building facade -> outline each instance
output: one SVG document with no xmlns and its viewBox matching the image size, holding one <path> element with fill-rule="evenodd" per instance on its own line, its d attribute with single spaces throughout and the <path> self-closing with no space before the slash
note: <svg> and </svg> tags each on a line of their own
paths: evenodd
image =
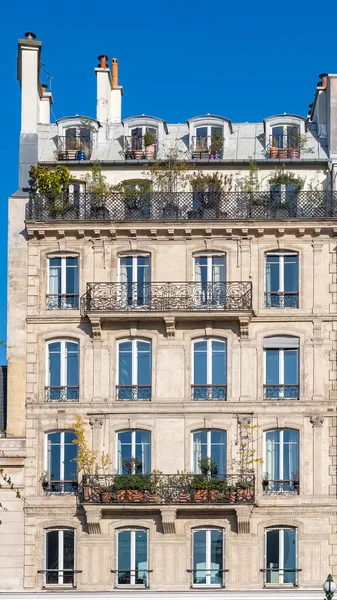
<svg viewBox="0 0 337 600">
<path fill-rule="evenodd" d="M 336 428 L 337 230 L 337 75 L 322 75 L 307 118 L 287 114 L 268 117 L 261 123 L 233 123 L 227 118 L 211 115 L 190 118 L 184 126 L 148 116 L 121 117 L 122 89 L 118 83 L 118 60 L 98 57 L 96 118 L 75 115 L 50 123 L 51 95 L 39 81 L 41 45 L 31 33 L 19 41 L 18 72 L 22 96 L 19 189 L 9 200 L 8 409 L 6 442 L 20 440 L 25 450 L 22 544 L 24 549 L 22 578 L 8 588 L 30 592 L 42 590 L 108 592 L 211 594 L 225 588 L 227 592 L 304 595 L 320 590 L 328 572 L 337 575 L 336 504 L 337 432 Z M 85 430 L 86 450 L 97 452 L 77 477 L 74 420 Z M 49 173 L 66 166 L 71 176 L 52 189 L 36 176 L 31 187 L 29 172 L 33 164 Z"/>
</svg>

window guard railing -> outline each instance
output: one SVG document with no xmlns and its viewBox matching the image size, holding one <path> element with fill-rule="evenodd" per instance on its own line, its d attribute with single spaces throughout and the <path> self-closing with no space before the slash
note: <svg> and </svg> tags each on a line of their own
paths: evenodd
<svg viewBox="0 0 337 600">
<path fill-rule="evenodd" d="M 302 191 L 281 191 L 276 193 L 272 191 L 252 192 L 239 191 L 235 192 L 195 192 L 191 191 L 181 192 L 134 192 L 130 197 L 130 192 L 126 195 L 121 192 L 114 192 L 104 196 L 92 193 L 72 192 L 45 195 L 32 192 L 26 207 L 26 220 L 36 222 L 85 220 L 114 221 L 152 221 L 223 220 L 278 219 L 331 219 L 337 217 L 337 191 Z"/>
<path fill-rule="evenodd" d="M 300 392 L 300 386 L 297 384 L 266 384 L 262 387 L 264 387 L 264 400 L 285 400 L 289 399 L 294 400 L 298 400 Z"/>
<path fill-rule="evenodd" d="M 125 159 L 130 160 L 144 160 L 142 159 L 152 160 L 157 157 L 158 147 L 158 141 L 155 139 L 154 143 L 148 146 L 145 146 L 145 136 L 126 136 L 124 139 L 124 149 Z"/>
<path fill-rule="evenodd" d="M 229 572 L 229 569 L 186 569 L 186 572 L 191 574 L 192 576 L 191 587 L 206 586 L 214 587 L 218 587 L 225 588 L 224 573 Z M 217 573 L 221 574 L 221 582 L 219 583 L 209 583 L 209 584 L 197 582 L 193 581 L 194 577 L 194 573 L 204 573 L 206 579 L 207 576 L 212 576 L 212 573 Z"/>
<path fill-rule="evenodd" d="M 191 148 L 192 158 L 211 159 L 209 160 L 219 159 L 223 158 L 224 145 L 223 141 L 218 140 L 214 135 L 208 135 L 206 136 L 192 136 L 191 142 Z"/>
<path fill-rule="evenodd" d="M 145 384 L 138 384 L 134 385 L 116 385 L 116 399 L 119 401 L 142 401 L 151 400 L 151 385 Z"/>
<path fill-rule="evenodd" d="M 78 401 L 79 399 L 79 386 L 45 386 L 45 400 L 52 402 L 57 401 L 61 402 Z"/>
<path fill-rule="evenodd" d="M 299 308 L 299 291 L 294 291 L 290 292 L 284 291 L 282 292 L 270 291 L 265 293 L 265 306 L 268 308 Z"/>
<path fill-rule="evenodd" d="M 230 474 L 207 478 L 200 474 L 177 473 L 168 475 L 155 473 L 126 475 L 122 474 L 100 475 L 84 475 L 79 485 L 78 498 L 81 503 L 108 504 L 132 504 L 136 505 L 143 504 L 217 504 L 221 505 L 230 504 L 250 504 L 254 502 L 255 488 L 255 477 L 251 474 L 244 477 L 234 474 Z"/>
<path fill-rule="evenodd" d="M 57 309 L 62 310 L 75 309 L 79 309 L 79 294 L 75 293 L 69 294 L 68 292 L 63 294 L 46 294 L 46 309 L 50 310 Z"/>
<path fill-rule="evenodd" d="M 61 586 L 69 586 L 76 587 L 76 575 L 82 573 L 82 570 L 74 569 L 41 569 L 37 571 L 38 574 L 42 574 L 45 576 L 45 580 L 44 585 Z M 54 572 L 57 576 L 57 580 L 59 573 L 68 574 L 72 576 L 71 581 L 67 582 L 60 583 L 57 581 L 53 582 L 47 581 L 48 574 L 53 574 Z"/>
<path fill-rule="evenodd" d="M 78 488 L 78 482 L 75 480 L 46 480 L 42 482 L 42 487 L 45 495 L 76 495 Z"/>
<path fill-rule="evenodd" d="M 191 384 L 191 399 L 196 401 L 203 400 L 227 400 L 227 384 Z"/>
<path fill-rule="evenodd" d="M 302 571 L 302 569 L 294 568 L 284 568 L 274 567 L 272 568 L 268 568 L 260 569 L 260 572 L 264 573 L 264 585 L 274 584 L 279 585 L 292 585 L 296 587 L 298 584 L 297 577 L 297 573 Z M 296 581 L 295 583 L 291 582 L 275 582 L 267 581 L 269 575 L 274 572 L 275 572 L 279 574 L 279 576 L 283 576 L 287 573 L 295 573 L 296 575 Z"/>
<path fill-rule="evenodd" d="M 299 490 L 299 479 L 277 480 L 267 479 L 262 481 L 263 489 L 263 495 L 299 495 L 300 491 Z"/>
<path fill-rule="evenodd" d="M 87 283 L 87 289 L 81 300 L 81 311 L 83 316 L 90 312 L 112 312 L 116 311 L 131 312 L 144 312 L 151 311 L 155 312 L 176 311 L 252 311 L 252 282 L 233 282 L 169 282 L 143 283 L 127 283 L 107 282 Z"/>
<path fill-rule="evenodd" d="M 57 147 L 55 153 L 57 160 L 90 160 L 92 152 L 92 140 L 88 138 L 82 138 L 79 136 L 57 136 L 56 141 L 56 145 Z"/>
<path fill-rule="evenodd" d="M 131 578 L 133 573 L 136 580 L 136 574 L 139 573 L 146 573 L 148 574 L 153 572 L 153 570 L 140 568 L 138 569 L 129 569 L 131 570 L 123 569 L 113 569 L 112 568 L 111 573 L 117 574 L 117 578 L 116 585 L 118 586 L 122 585 L 121 586 L 125 585 L 133 587 L 141 586 L 142 587 L 149 588 L 149 577 L 143 578 L 138 578 L 141 579 L 146 579 L 146 581 L 141 583 L 137 582 L 136 581 L 133 585 L 131 582 Z M 129 574 L 129 579 L 130 581 L 123 583 L 122 584 L 119 580 L 118 582 L 119 577 L 119 573 Z"/>
<path fill-rule="evenodd" d="M 274 137 L 273 135 L 270 136 L 269 141 L 269 158 L 283 158 L 296 159 L 300 158 L 301 154 L 301 144 L 297 141 L 291 135 L 283 134 L 283 135 Z"/>
</svg>

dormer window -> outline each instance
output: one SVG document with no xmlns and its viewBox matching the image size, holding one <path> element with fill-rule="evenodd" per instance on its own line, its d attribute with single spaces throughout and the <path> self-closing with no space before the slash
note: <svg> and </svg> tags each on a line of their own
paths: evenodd
<svg viewBox="0 0 337 600">
<path fill-rule="evenodd" d="M 206 125 L 195 128 L 195 134 L 192 139 L 192 158 L 201 158 L 214 160 L 215 159 L 221 159 L 223 156 L 223 147 L 224 141 L 223 128 L 218 126 Z"/>
<path fill-rule="evenodd" d="M 156 127 L 138 126 L 130 129 L 130 135 L 125 137 L 125 158 L 130 159 L 139 160 L 144 159 L 151 160 L 156 159 L 158 147 L 158 131 Z"/>
<path fill-rule="evenodd" d="M 295 125 L 278 125 L 272 128 L 270 144 L 270 158 L 300 158 L 300 128 Z"/>
<path fill-rule="evenodd" d="M 96 142 L 99 125 L 98 121 L 89 117 L 76 116 L 72 117 L 65 117 L 57 121 L 58 130 L 58 134 L 55 139 L 56 147 L 56 156 L 58 161 L 75 160 L 90 160 L 92 156 L 92 152 Z"/>
</svg>

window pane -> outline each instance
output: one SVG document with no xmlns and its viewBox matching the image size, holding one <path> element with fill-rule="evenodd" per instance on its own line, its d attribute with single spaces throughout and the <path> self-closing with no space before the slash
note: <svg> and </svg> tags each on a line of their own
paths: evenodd
<svg viewBox="0 0 337 600">
<path fill-rule="evenodd" d="M 69 569 L 73 571 L 74 567 L 74 535 L 73 531 L 66 530 L 63 532 L 64 542 L 64 550 L 63 548 L 64 556 L 63 569 L 65 570 Z M 74 574 L 70 573 L 64 572 L 63 577 L 63 583 L 68 584 L 73 583 Z"/>
<path fill-rule="evenodd" d="M 199 460 L 202 458 L 207 457 L 207 430 L 197 432 L 193 433 L 193 473 L 200 473 Z"/>
<path fill-rule="evenodd" d="M 265 349 L 266 357 L 266 384 L 276 385 L 279 384 L 279 350 L 275 349 Z"/>
<path fill-rule="evenodd" d="M 222 257 L 218 256 L 213 256 L 212 259 L 212 282 L 224 282 L 225 280 L 225 258 L 223 255 Z"/>
<path fill-rule="evenodd" d="M 276 140 L 276 145 L 279 149 L 284 147 L 283 136 L 283 126 L 272 127 L 272 144 L 273 146 Z"/>
<path fill-rule="evenodd" d="M 66 258 L 66 288 L 65 292 L 68 294 L 78 294 L 78 258 Z"/>
<path fill-rule="evenodd" d="M 267 571 L 267 583 L 278 583 L 279 581 L 279 530 L 271 530 L 267 532 L 267 547 L 266 551 L 267 559 L 267 564 L 266 566 L 269 571 Z"/>
<path fill-rule="evenodd" d="M 293 529 L 284 529 L 284 568 L 292 570 L 292 569 L 296 569 L 296 531 Z M 284 576 L 284 583 L 289 583 L 296 584 L 296 572 L 285 571 Z"/>
<path fill-rule="evenodd" d="M 284 291 L 289 292 L 294 291 L 298 291 L 298 256 L 284 256 Z"/>
<path fill-rule="evenodd" d="M 59 567 L 58 563 L 59 545 L 59 531 L 49 531 L 46 535 L 46 570 L 57 570 Z M 46 584 L 58 584 L 58 572 L 54 571 L 46 574 Z"/>
<path fill-rule="evenodd" d="M 195 258 L 195 279 L 196 281 L 207 282 L 207 256 L 200 256 Z"/>
<path fill-rule="evenodd" d="M 75 459 L 77 458 L 77 445 L 71 442 L 76 438 L 75 434 L 71 432 L 65 432 L 65 438 L 64 461 L 64 479 L 70 481 L 77 480 L 77 468 Z"/>
<path fill-rule="evenodd" d="M 216 465 L 218 470 L 218 474 L 221 475 L 226 473 L 226 432 L 222 431 L 213 430 L 211 433 L 211 441 L 210 456 L 214 461 Z"/>
<path fill-rule="evenodd" d="M 130 557 L 131 549 L 131 531 L 123 531 L 118 533 L 118 584 L 130 584 L 130 577 L 131 561 Z"/>
<path fill-rule="evenodd" d="M 66 342 L 66 352 L 67 374 L 67 386 L 78 386 L 78 374 L 79 370 L 78 365 L 78 344 L 71 342 Z"/>
<path fill-rule="evenodd" d="M 283 449 L 283 478 L 287 480 L 291 480 L 298 477 L 299 465 L 299 441 L 298 432 L 295 430 L 284 430 L 283 435 L 284 444 Z"/>
<path fill-rule="evenodd" d="M 59 481 L 61 477 L 60 474 L 60 433 L 56 433 L 48 434 L 47 442 L 47 452 L 48 460 L 47 469 L 50 480 L 54 480 Z"/>
<path fill-rule="evenodd" d="M 212 341 L 212 384 L 217 385 L 226 383 L 226 362 L 225 343 L 217 341 Z"/>
<path fill-rule="evenodd" d="M 298 384 L 298 351 L 295 349 L 288 349 L 284 351 L 284 384 Z"/>
<path fill-rule="evenodd" d="M 223 535 L 221 531 L 215 530 L 211 530 L 211 583 L 220 585 L 222 583 L 223 553 Z"/>
<path fill-rule="evenodd" d="M 125 342 L 120 344 L 119 345 L 119 385 L 132 385 L 132 342 Z"/>
<path fill-rule="evenodd" d="M 193 532 L 193 571 L 194 569 L 193 578 L 193 584 L 206 584 L 206 532 L 207 531 L 203 530 Z"/>
<path fill-rule="evenodd" d="M 202 384 L 207 385 L 207 343 L 208 342 L 204 341 L 194 343 L 194 384 Z"/>
<path fill-rule="evenodd" d="M 136 569 L 135 578 L 135 584 L 147 584 L 148 573 L 147 572 L 148 567 L 147 556 L 147 533 L 144 531 L 135 531 L 136 545 L 135 568 Z"/>
<path fill-rule="evenodd" d="M 199 137 L 207 137 L 207 127 L 200 127 L 196 128 L 196 136 Z"/>
<path fill-rule="evenodd" d="M 60 386 L 60 356 L 61 346 L 60 342 L 56 342 L 48 344 L 49 358 L 49 386 Z"/>
<path fill-rule="evenodd" d="M 132 437 L 132 431 L 127 431 L 123 432 L 118 432 L 118 473 L 126 474 L 128 472 L 123 462 L 126 459 L 132 458 L 132 443 L 131 445 Z"/>
<path fill-rule="evenodd" d="M 279 267 L 280 269 L 279 260 L 279 256 L 267 255 L 266 262 L 266 292 L 279 292 Z"/>
<path fill-rule="evenodd" d="M 144 431 L 136 431 L 136 458 L 138 459 L 139 463 L 137 470 L 140 473 L 146 473 L 150 472 L 151 468 L 151 436 L 150 432 Z"/>
<path fill-rule="evenodd" d="M 265 471 L 268 475 L 268 478 L 273 481 L 278 481 L 280 478 L 280 434 L 279 430 L 274 430 L 266 432 L 266 452 L 265 467 Z"/>
</svg>

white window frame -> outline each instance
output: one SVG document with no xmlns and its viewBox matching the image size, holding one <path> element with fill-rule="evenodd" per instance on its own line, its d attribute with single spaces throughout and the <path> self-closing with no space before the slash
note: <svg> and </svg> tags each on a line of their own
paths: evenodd
<svg viewBox="0 0 337 600">
<path fill-rule="evenodd" d="M 61 259 L 61 290 L 60 295 L 67 295 L 66 286 L 66 258 L 77 258 L 78 285 L 79 288 L 79 254 L 64 254 L 60 255 L 56 254 L 52 254 L 48 256 L 47 282 L 47 292 L 48 296 L 54 295 L 50 290 L 50 259 L 56 258 Z M 67 306 L 67 298 L 65 298 L 65 307 L 61 306 L 64 308 L 73 309 L 73 306 Z M 77 295 L 79 299 L 79 291 Z M 75 294 L 72 296 L 75 298 Z"/>
<path fill-rule="evenodd" d="M 145 528 L 124 528 L 116 531 L 116 586 L 125 588 L 127 585 L 135 587 L 148 588 L 149 586 L 149 530 Z M 118 555 L 119 533 L 125 532 L 127 531 L 131 532 L 130 541 L 130 584 L 123 585 L 118 583 L 118 578 L 119 574 Z M 147 584 L 136 584 L 135 581 L 136 552 L 136 533 L 140 531 L 146 532 L 147 548 L 147 564 L 148 568 L 147 573 Z"/>
<path fill-rule="evenodd" d="M 267 455 L 267 435 L 269 432 L 278 431 L 280 432 L 279 443 L 279 465 L 278 463 L 280 477 L 280 481 L 284 481 L 284 463 L 283 459 L 284 441 L 284 432 L 288 430 L 292 430 L 297 432 L 298 437 L 297 450 L 299 459 L 300 461 L 300 433 L 298 429 L 287 427 L 282 428 L 274 428 L 264 431 L 264 435 L 263 439 L 264 443 L 264 449 L 263 453 L 264 459 L 265 464 L 268 464 L 266 459 Z M 298 463 L 298 470 L 300 466 Z"/>
<path fill-rule="evenodd" d="M 66 447 L 65 438 L 65 433 L 75 433 L 70 430 L 53 430 L 45 434 L 45 444 L 44 449 L 45 447 L 44 458 L 44 470 L 48 473 L 49 477 L 49 481 L 53 481 L 50 478 L 51 474 L 48 469 L 48 437 L 51 434 L 56 434 L 54 433 L 60 434 L 60 482 L 64 482 L 64 474 L 65 452 L 65 445 Z M 53 451 L 51 449 L 50 453 Z"/>
<path fill-rule="evenodd" d="M 58 572 L 58 582 L 54 584 L 47 583 L 47 573 L 44 574 L 44 585 L 50 587 L 59 586 L 61 585 L 68 588 L 69 587 L 71 588 L 76 587 L 76 529 L 69 527 L 55 527 L 55 528 L 44 529 L 44 569 L 47 570 L 47 545 L 48 533 L 54 531 L 58 531 L 58 569 L 63 569 L 64 553 L 64 532 L 69 531 L 73 532 L 74 548 L 74 563 L 73 584 L 63 583 L 64 577 L 63 572 Z"/>
<path fill-rule="evenodd" d="M 150 434 L 150 469 L 151 471 L 152 454 L 151 449 L 152 451 L 152 435 L 151 431 L 144 429 L 139 428 L 137 429 L 131 429 L 131 457 L 132 459 L 136 458 L 136 436 L 137 432 L 142 431 Z M 121 434 L 130 431 L 125 429 L 117 432 L 116 439 L 116 473 L 119 474 L 119 460 L 119 434 Z M 133 474 L 135 474 L 135 465 L 133 468 Z"/>
<path fill-rule="evenodd" d="M 119 360 L 120 344 L 127 342 L 132 342 L 132 362 L 131 366 L 132 370 L 131 377 L 132 382 L 129 386 L 138 386 L 138 372 L 137 351 L 138 353 L 137 344 L 139 342 L 143 342 L 149 344 L 150 370 L 151 377 L 150 380 L 149 387 L 153 386 L 152 385 L 152 344 L 151 340 L 144 339 L 140 338 L 124 338 L 117 341 L 117 354 L 116 358 L 117 370 L 117 381 L 116 385 L 119 386 L 120 373 L 119 372 Z"/>
<path fill-rule="evenodd" d="M 297 260 L 297 265 L 299 268 L 299 254 L 296 252 L 287 251 L 283 252 L 275 252 L 271 251 L 265 253 L 265 292 L 267 285 L 267 274 L 266 270 L 267 266 L 267 257 L 272 256 L 278 256 L 280 260 L 279 261 L 279 287 L 278 292 L 283 293 L 287 293 L 287 290 L 284 289 L 284 256 L 293 256 L 297 257 L 298 261 Z M 299 283 L 299 276 L 298 278 L 298 285 Z"/>
<path fill-rule="evenodd" d="M 60 387 L 68 387 L 67 380 L 67 368 L 66 347 L 66 343 L 68 342 L 77 344 L 77 348 L 78 360 L 80 356 L 80 347 L 79 340 L 75 339 L 67 338 L 54 338 L 56 339 L 51 339 L 46 342 L 46 358 L 45 381 L 45 385 L 48 389 L 50 387 L 49 374 L 49 348 L 50 344 L 56 343 L 60 343 Z M 79 364 L 78 366 L 78 389 L 79 387 Z"/>
<path fill-rule="evenodd" d="M 223 283 L 225 283 L 227 278 L 226 267 L 226 253 L 216 252 L 210 253 L 199 253 L 194 255 L 193 260 L 193 281 L 198 283 L 202 283 L 196 280 L 196 259 L 201 258 L 207 258 L 207 283 L 213 283 L 212 276 L 212 267 L 213 265 L 212 260 L 214 257 L 223 258 L 224 260 L 225 279 L 224 279 Z"/>
<path fill-rule="evenodd" d="M 212 431 L 219 431 L 225 434 L 225 445 L 224 443 L 226 461 L 227 463 L 227 431 L 223 429 L 215 428 L 206 429 L 207 435 L 207 458 L 212 458 L 211 454 L 212 446 Z M 197 466 L 197 470 L 194 469 L 194 435 L 200 432 L 205 431 L 205 429 L 199 429 L 192 432 L 191 439 L 191 473 L 196 474 L 201 474 L 201 470 Z M 226 471 L 227 469 L 227 465 L 225 465 Z"/>
<path fill-rule="evenodd" d="M 191 385 L 213 385 L 212 378 L 212 354 L 213 356 L 212 343 L 214 341 L 219 342 L 224 344 L 224 351 L 226 363 L 227 363 L 227 340 L 223 339 L 213 338 L 198 338 L 193 340 L 192 347 L 192 354 L 191 377 Z M 207 342 L 207 383 L 203 384 L 194 384 L 194 367 L 195 345 L 200 342 Z M 225 378 L 226 382 L 223 386 L 227 386 L 227 372 L 225 372 Z"/>
<path fill-rule="evenodd" d="M 209 570 L 210 572 L 207 574 L 206 572 L 206 584 L 193 583 L 194 573 L 192 572 L 192 587 L 211 588 L 222 588 L 224 583 L 224 554 L 225 556 L 224 547 L 225 540 L 224 537 L 224 529 L 219 527 L 202 527 L 192 529 L 192 571 L 194 565 L 194 532 L 202 531 L 206 531 L 206 554 L 205 559 L 206 567 L 205 571 Z M 210 583 L 211 577 L 211 531 L 215 531 L 214 530 L 222 533 L 222 583 L 218 584 L 214 584 Z"/>
<path fill-rule="evenodd" d="M 263 381 L 265 386 L 272 385 L 267 383 L 267 374 L 266 359 L 267 355 L 266 350 L 271 349 L 278 350 L 279 354 L 279 371 L 278 378 L 279 380 L 277 385 L 281 386 L 284 385 L 284 350 L 297 350 L 297 383 L 290 384 L 296 386 L 300 389 L 300 354 L 299 339 L 295 335 L 292 339 L 290 335 L 289 337 L 291 339 L 297 340 L 296 345 L 294 341 L 294 347 L 281 348 L 283 347 L 276 348 L 272 348 L 264 347 L 263 351 L 264 357 L 264 377 Z M 279 398 L 284 398 L 283 393 L 281 389 Z M 287 398 L 288 401 L 292 398 Z"/>
<path fill-rule="evenodd" d="M 279 532 L 279 571 L 278 575 L 279 581 L 267 583 L 267 571 L 266 574 L 266 585 L 269 586 L 277 583 L 280 585 L 284 585 L 284 570 L 282 574 L 280 572 L 284 567 L 284 530 L 291 530 L 295 532 L 295 569 L 297 569 L 298 561 L 298 533 L 296 527 L 278 526 L 274 527 L 270 527 L 265 529 L 265 568 L 268 569 L 267 556 L 267 535 L 269 531 L 276 531 L 283 532 L 281 536 Z M 295 585 L 297 585 L 297 581 L 298 579 L 297 575 L 297 571 L 295 571 Z M 286 583 L 285 585 L 294 585 Z"/>
</svg>

